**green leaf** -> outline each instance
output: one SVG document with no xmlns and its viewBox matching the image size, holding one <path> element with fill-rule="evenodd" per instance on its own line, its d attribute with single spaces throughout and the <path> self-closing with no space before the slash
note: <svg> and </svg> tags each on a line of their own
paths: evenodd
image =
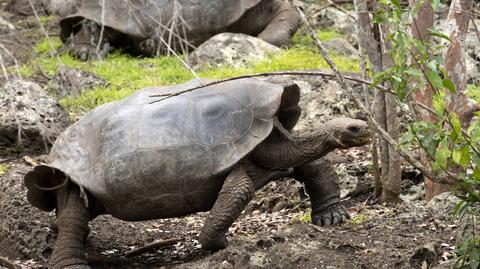
<svg viewBox="0 0 480 269">
<path fill-rule="evenodd" d="M 444 96 L 436 94 L 438 95 L 434 95 L 432 99 L 432 106 L 435 111 L 440 115 L 443 114 L 443 113 L 445 109 L 445 102 L 443 97 Z"/>
<path fill-rule="evenodd" d="M 448 79 L 444 79 L 443 82 L 443 86 L 449 90 L 451 91 L 449 92 L 456 93 L 456 87 L 452 81 Z"/>
<path fill-rule="evenodd" d="M 450 42 L 451 42 L 451 38 L 446 35 L 435 29 L 428 29 L 430 35 L 439 37 L 440 38 L 444 39 Z"/>
<path fill-rule="evenodd" d="M 440 77 L 438 73 L 431 70 L 430 69 L 427 73 L 427 77 L 430 83 L 436 88 L 441 88 L 443 85 L 443 81 L 441 77 Z"/>
<path fill-rule="evenodd" d="M 420 70 L 416 69 L 406 69 L 404 72 L 409 75 L 416 78 L 420 78 L 423 77 L 423 73 Z"/>
<path fill-rule="evenodd" d="M 444 147 L 438 147 L 435 154 L 435 160 L 438 165 L 442 168 L 446 168 L 447 164 L 447 161 L 451 154 L 451 152 L 448 148 Z"/>
<path fill-rule="evenodd" d="M 454 137 L 451 138 L 455 140 L 459 137 L 462 137 L 462 129 L 460 120 L 457 114 L 455 113 L 450 113 L 451 123 L 453 130 Z"/>
<path fill-rule="evenodd" d="M 461 148 L 457 149 L 452 152 L 452 158 L 455 163 L 462 166 L 464 168 L 468 167 L 468 166 L 470 163 L 470 152 L 468 146 L 462 146 Z"/>
</svg>

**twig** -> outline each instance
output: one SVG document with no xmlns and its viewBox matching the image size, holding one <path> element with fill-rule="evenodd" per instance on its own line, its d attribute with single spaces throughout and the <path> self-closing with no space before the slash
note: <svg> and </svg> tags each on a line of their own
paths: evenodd
<svg viewBox="0 0 480 269">
<path fill-rule="evenodd" d="M 245 75 L 226 79 L 222 80 L 215 81 L 198 86 L 190 88 L 185 90 L 167 94 L 158 94 L 148 96 L 150 97 L 164 97 L 160 99 L 148 103 L 151 104 L 162 101 L 169 98 L 176 96 L 202 88 L 209 86 L 240 79 L 249 78 L 271 76 L 293 75 L 304 76 L 319 76 L 335 78 L 335 74 L 327 72 L 319 71 L 283 71 L 281 72 L 269 72 L 249 75 Z M 350 76 L 344 76 L 345 79 L 359 83 L 370 85 L 380 90 L 388 92 L 394 94 L 396 93 L 380 85 L 374 85 L 373 82 L 368 81 Z"/>
<path fill-rule="evenodd" d="M 345 14 L 356 24 L 358 24 L 358 22 L 356 18 L 349 12 L 343 8 L 338 5 L 338 4 L 331 0 L 328 0 L 328 3 L 338 10 Z M 353 4 L 353 1 L 352 2 Z"/>
<path fill-rule="evenodd" d="M 7 267 L 5 268 L 12 269 L 20 269 L 20 267 L 15 264 L 7 259 L 7 258 L 0 256 L 0 266 Z"/>
<path fill-rule="evenodd" d="M 101 3 L 101 9 L 102 7 L 101 14 L 101 28 L 98 42 L 96 48 L 96 54 L 98 57 L 101 46 L 104 34 L 105 28 L 105 8 L 106 10 L 105 3 L 106 5 L 105 0 L 102 0 Z"/>
<path fill-rule="evenodd" d="M 0 159 L 0 164 L 3 163 L 4 163 L 14 160 L 21 158 L 19 157 L 10 157 L 6 158 Z"/>
<path fill-rule="evenodd" d="M 173 239 L 169 239 L 157 241 L 150 243 L 138 248 L 125 252 L 126 257 L 127 256 L 134 256 L 142 254 L 151 251 L 155 250 L 158 248 L 167 246 L 172 245 L 184 240 L 184 238 L 171 238 Z"/>
<path fill-rule="evenodd" d="M 426 176 L 436 182 L 443 183 L 453 184 L 461 180 L 457 175 L 451 174 L 447 175 L 450 177 L 440 177 L 435 175 L 427 169 L 409 153 L 400 148 L 397 142 L 390 135 L 386 130 L 382 128 L 372 115 L 371 111 L 365 107 L 351 86 L 346 83 L 345 79 L 328 55 L 325 48 L 319 39 L 316 33 L 301 10 L 293 3 L 293 0 L 289 0 L 289 2 L 295 10 L 305 27 L 310 33 L 311 36 L 321 55 L 329 65 L 334 72 L 341 86 L 347 90 L 357 105 L 365 114 L 379 134 L 389 144 L 408 162 Z"/>
<path fill-rule="evenodd" d="M 471 21 L 476 33 L 476 35 L 479 41 L 480 41 L 480 33 L 478 28 L 473 17 L 472 16 Z"/>
</svg>

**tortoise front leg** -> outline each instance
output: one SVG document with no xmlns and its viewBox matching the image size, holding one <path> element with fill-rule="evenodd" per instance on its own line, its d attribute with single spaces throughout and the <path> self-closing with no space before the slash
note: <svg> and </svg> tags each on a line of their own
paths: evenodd
<svg viewBox="0 0 480 269">
<path fill-rule="evenodd" d="M 312 222 L 317 225 L 333 225 L 343 223 L 349 218 L 350 218 L 344 207 L 340 203 L 340 188 L 338 184 L 338 177 L 330 162 L 325 158 L 321 158 L 307 163 L 294 169 L 293 177 L 305 184 L 305 189 L 310 197 L 312 210 L 311 214 Z"/>
<path fill-rule="evenodd" d="M 54 246 L 54 250 L 52 256 L 50 268 L 57 269 L 90 269 L 85 258 L 84 243 L 84 239 L 88 232 L 88 228 L 89 214 L 87 209 L 84 205 L 83 201 L 80 197 L 79 187 L 70 182 L 66 186 L 61 188 L 56 191 L 57 207 L 57 212 L 58 236 Z"/>
<path fill-rule="evenodd" d="M 227 244 L 227 240 L 225 235 L 231 225 L 240 215 L 244 208 L 253 197 L 255 192 L 255 187 L 253 182 L 248 176 L 245 170 L 242 166 L 237 166 L 227 177 L 215 203 L 208 215 L 200 235 L 199 240 L 205 250 L 217 250 L 226 248 Z"/>
</svg>

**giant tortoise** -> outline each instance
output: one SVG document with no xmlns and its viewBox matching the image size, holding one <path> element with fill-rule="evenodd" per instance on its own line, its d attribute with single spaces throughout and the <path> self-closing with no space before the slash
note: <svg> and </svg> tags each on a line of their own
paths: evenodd
<svg viewBox="0 0 480 269">
<path fill-rule="evenodd" d="M 178 0 L 174 1 L 156 0 L 81 0 L 78 11 L 61 19 L 60 24 L 61 30 L 60 39 L 66 43 L 70 52 L 84 60 L 91 58 L 102 58 L 113 48 L 120 48 L 135 55 L 150 56 L 168 51 L 165 44 L 170 45 L 173 50 L 185 52 L 194 47 L 199 45 L 217 33 L 226 32 L 242 33 L 258 37 L 274 45 L 281 46 L 287 45 L 299 24 L 299 20 L 295 12 L 288 3 L 281 0 Z M 101 38 L 100 47 L 97 46 Z M 105 5 L 102 9 L 102 1 Z"/>
<path fill-rule="evenodd" d="M 210 210 L 199 238 L 204 249 L 217 250 L 227 246 L 225 234 L 258 189 L 273 180 L 287 176 L 303 181 L 311 200 L 313 224 L 328 225 L 344 222 L 349 216 L 339 202 L 339 190 L 334 169 L 320 157 L 335 149 L 359 146 L 368 143 L 371 134 L 365 121 L 347 118 L 339 118 L 328 121 L 314 132 L 298 135 L 290 133 L 302 112 L 298 104 L 300 92 L 296 84 L 283 86 L 249 78 L 209 85 L 153 103 L 151 95 L 176 93 L 200 84 L 196 80 L 177 86 L 160 88 L 156 87 L 145 88 L 122 100 L 105 104 L 94 109 L 57 138 L 50 153 L 48 164 L 37 166 L 25 176 L 29 203 L 47 212 L 56 209 L 58 220 L 58 235 L 51 262 L 53 268 L 88 268 L 84 253 L 83 241 L 88 229 L 88 221 L 101 214 L 109 214 L 121 220 L 136 221 L 183 216 L 197 212 Z"/>
</svg>

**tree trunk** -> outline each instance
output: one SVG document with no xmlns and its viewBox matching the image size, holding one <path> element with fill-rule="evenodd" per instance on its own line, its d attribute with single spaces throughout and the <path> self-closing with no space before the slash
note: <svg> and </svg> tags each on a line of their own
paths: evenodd
<svg viewBox="0 0 480 269">
<path fill-rule="evenodd" d="M 444 65 L 450 79 L 454 84 L 456 88 L 457 93 L 450 93 L 450 101 L 447 105 L 447 109 L 457 113 L 464 127 L 468 126 L 473 116 L 473 112 L 477 110 L 476 104 L 475 106 L 466 95 L 466 91 L 467 81 L 463 42 L 465 40 L 473 2 L 473 0 L 452 0 L 447 20 L 447 24 L 446 35 L 450 37 L 451 41 L 450 45 L 444 56 Z M 433 9 L 428 0 L 420 8 L 417 18 L 412 25 L 411 31 L 413 36 L 426 41 L 428 38 L 427 29 L 432 27 L 434 18 Z M 452 185 L 436 183 L 425 177 L 425 200 L 430 200 L 435 196 L 441 193 L 452 189 Z M 428 84 L 423 91 L 416 91 L 415 100 L 429 107 L 432 107 L 432 102 L 433 90 Z M 429 121 L 436 121 L 435 116 L 423 110 L 418 112 L 422 120 Z M 428 165 L 429 161 L 425 152 L 421 152 L 421 160 L 424 165 Z M 410 0 L 410 5 L 413 6 L 418 0 Z"/>
<path fill-rule="evenodd" d="M 434 16 L 433 8 L 429 2 L 425 1 L 418 11 L 417 17 L 412 20 L 411 31 L 412 36 L 425 42 L 429 42 L 429 37 L 426 29 L 433 28 Z M 425 198 L 429 200 L 435 195 L 432 193 L 440 193 L 445 191 L 445 185 L 433 182 L 430 178 L 425 177 L 424 183 L 425 187 Z M 432 104 L 433 90 L 429 84 L 426 84 L 423 91 L 415 91 L 415 100 L 431 108 Z M 436 121 L 435 116 L 423 109 L 419 109 L 416 112 L 420 119 L 426 121 Z M 430 160 L 428 158 L 425 151 L 421 150 L 420 153 L 420 158 L 423 165 L 429 167 Z M 418 0 L 410 0 L 409 2 L 412 9 Z M 447 190 L 451 187 L 447 186 Z"/>
<path fill-rule="evenodd" d="M 391 59 L 385 52 L 383 40 L 379 25 L 370 25 L 369 11 L 374 9 L 367 6 L 368 1 L 354 0 L 355 7 L 358 15 L 358 26 L 359 44 L 365 50 L 372 65 L 374 72 L 382 72 L 386 66 L 391 66 Z M 390 147 L 386 141 L 382 139 L 375 144 L 380 146 L 380 154 L 381 171 L 380 180 L 376 180 L 375 189 L 375 194 L 379 195 L 383 202 L 395 203 L 399 201 L 398 197 L 400 192 L 401 176 L 400 158 L 394 149 Z M 375 109 L 374 114 L 376 120 L 382 128 L 388 131 L 394 139 L 398 139 L 399 135 L 398 126 L 398 120 L 395 108 L 396 107 L 395 96 L 390 94 L 386 95 L 384 91 L 376 91 L 373 106 Z M 379 175 L 375 175 L 377 179 Z M 375 5 L 375 3 L 370 4 Z"/>
<path fill-rule="evenodd" d="M 465 56 L 464 42 L 466 38 L 469 22 L 471 17 L 471 13 L 474 0 L 452 0 L 447 20 L 447 25 L 446 34 L 450 37 L 451 41 L 450 45 L 444 56 L 444 61 L 445 67 L 450 79 L 456 87 L 456 93 L 451 95 L 451 100 L 447 105 L 448 109 L 457 113 L 464 127 L 468 126 L 474 115 L 473 112 L 478 110 L 477 106 L 466 96 L 467 82 L 467 74 Z"/>
</svg>

